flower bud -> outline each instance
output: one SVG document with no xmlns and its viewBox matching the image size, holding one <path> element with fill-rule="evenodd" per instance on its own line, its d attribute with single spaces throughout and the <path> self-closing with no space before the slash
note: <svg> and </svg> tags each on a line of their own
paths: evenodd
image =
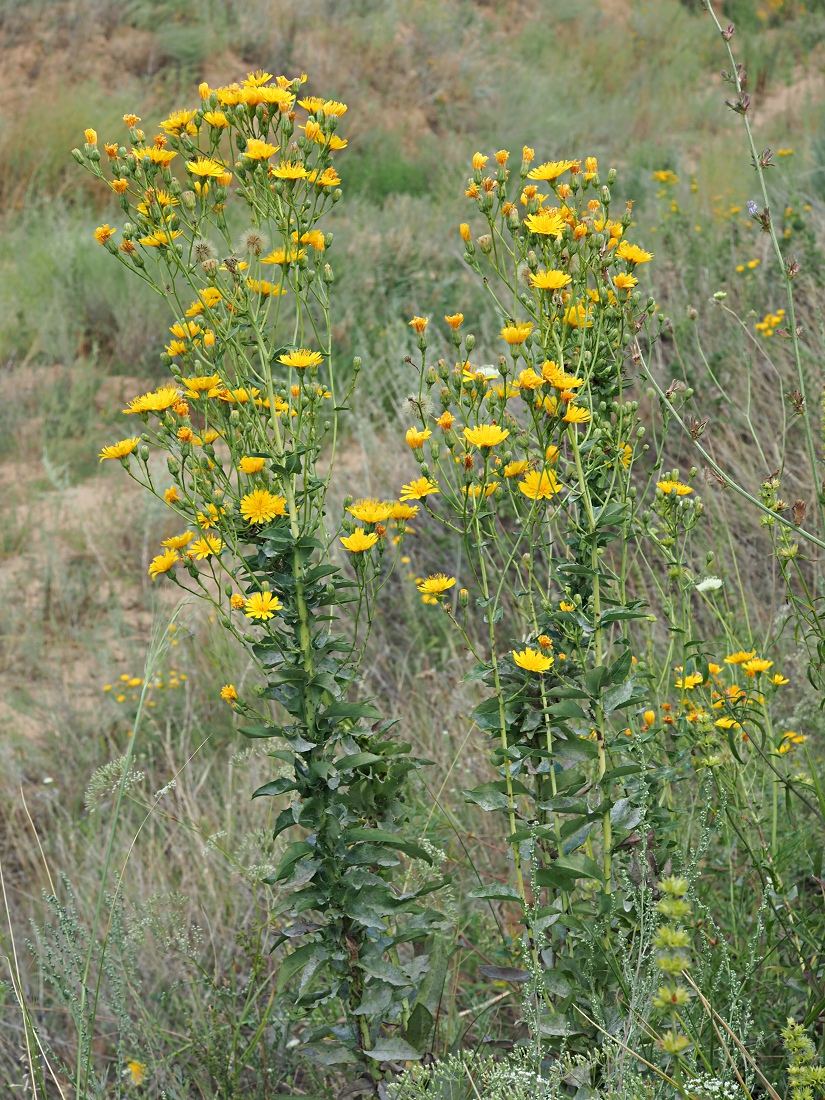
<svg viewBox="0 0 825 1100">
<path fill-rule="evenodd" d="M 465 338 L 465 346 L 468 353 L 474 349 L 475 343 L 475 336 L 472 334 L 468 334 Z"/>
<path fill-rule="evenodd" d="M 190 189 L 182 192 L 181 197 L 181 201 L 185 208 L 189 210 L 193 210 L 196 204 L 196 193 Z"/>
<path fill-rule="evenodd" d="M 334 274 L 330 264 L 324 264 L 323 273 L 323 280 L 328 286 L 334 282 Z"/>
<path fill-rule="evenodd" d="M 606 185 L 601 188 L 601 200 L 604 206 L 609 206 L 611 199 L 611 194 L 609 189 Z"/>
<path fill-rule="evenodd" d="M 654 710 L 650 709 L 645 710 L 642 717 L 646 725 L 651 726 L 655 723 L 656 719 L 656 714 Z"/>
<path fill-rule="evenodd" d="M 360 370 L 362 366 L 362 360 L 360 356 L 355 356 L 353 359 L 353 371 L 357 374 Z"/>
<path fill-rule="evenodd" d="M 492 237 L 488 234 L 483 234 L 477 238 L 478 246 L 485 255 L 489 255 L 492 250 Z"/>
<path fill-rule="evenodd" d="M 85 165 L 85 159 L 82 152 L 77 148 L 72 148 L 71 153 L 72 157 L 81 165 Z"/>
<path fill-rule="evenodd" d="M 612 187 L 617 177 L 617 172 L 615 168 L 610 168 L 608 172 L 607 179 L 607 184 Z"/>
<path fill-rule="evenodd" d="M 145 463 L 149 460 L 149 447 L 143 443 L 138 449 L 139 456 L 141 461 Z"/>
</svg>

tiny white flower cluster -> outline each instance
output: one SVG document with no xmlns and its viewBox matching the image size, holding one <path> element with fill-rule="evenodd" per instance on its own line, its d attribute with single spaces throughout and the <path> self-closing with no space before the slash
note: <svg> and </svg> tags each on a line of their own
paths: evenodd
<svg viewBox="0 0 825 1100">
<path fill-rule="evenodd" d="M 690 1082 L 690 1092 L 703 1100 L 742 1100 L 742 1092 L 738 1084 L 708 1075 L 699 1075 Z"/>
</svg>

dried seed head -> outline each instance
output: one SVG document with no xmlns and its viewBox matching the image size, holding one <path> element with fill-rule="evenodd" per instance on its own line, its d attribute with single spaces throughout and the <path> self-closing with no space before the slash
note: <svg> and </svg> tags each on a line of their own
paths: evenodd
<svg viewBox="0 0 825 1100">
<path fill-rule="evenodd" d="M 196 260 L 202 263 L 207 260 L 216 260 L 218 256 L 218 252 L 214 245 L 208 240 L 203 238 L 198 238 L 193 243 L 193 254 Z"/>
<path fill-rule="evenodd" d="M 261 255 L 267 250 L 269 242 L 266 234 L 256 227 L 250 227 L 243 232 L 240 236 L 235 250 L 241 253 L 250 254 L 257 257 Z"/>
</svg>

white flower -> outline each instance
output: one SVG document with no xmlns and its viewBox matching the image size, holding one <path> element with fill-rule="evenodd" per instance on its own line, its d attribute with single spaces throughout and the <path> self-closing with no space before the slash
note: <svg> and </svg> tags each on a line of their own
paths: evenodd
<svg viewBox="0 0 825 1100">
<path fill-rule="evenodd" d="M 723 581 L 716 576 L 710 575 L 695 585 L 697 591 L 702 592 L 714 591 L 720 589 L 723 585 Z"/>
</svg>

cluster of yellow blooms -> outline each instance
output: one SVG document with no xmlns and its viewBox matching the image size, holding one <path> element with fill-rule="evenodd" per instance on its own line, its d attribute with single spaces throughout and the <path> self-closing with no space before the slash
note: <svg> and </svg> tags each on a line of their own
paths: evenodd
<svg viewBox="0 0 825 1100">
<path fill-rule="evenodd" d="M 765 316 L 762 321 L 755 324 L 755 329 L 764 337 L 769 337 L 773 335 L 775 331 L 784 321 L 786 310 L 780 309 L 773 313 L 769 312 Z"/>
</svg>

